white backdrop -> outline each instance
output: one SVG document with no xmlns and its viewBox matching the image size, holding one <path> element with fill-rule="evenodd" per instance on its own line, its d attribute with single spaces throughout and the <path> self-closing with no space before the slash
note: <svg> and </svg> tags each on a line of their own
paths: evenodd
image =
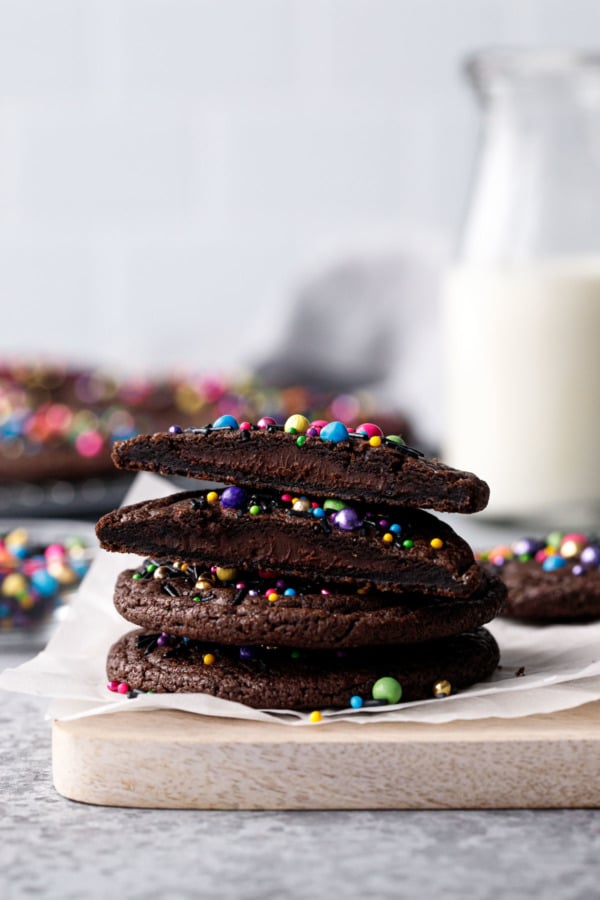
<svg viewBox="0 0 600 900">
<path fill-rule="evenodd" d="M 0 355 L 17 351 L 71 356 L 87 361 L 150 369 L 177 365 L 212 371 L 235 368 L 269 355 L 286 326 L 286 315 L 299 286 L 325 262 L 361 259 L 361 252 L 411 255 L 417 245 L 421 262 L 435 266 L 451 246 L 461 215 L 476 142 L 477 109 L 459 70 L 465 53 L 490 44 L 583 46 L 600 35 L 600 6 L 593 0 L 0 0 L 0 294 L 4 312 L 0 334 Z M 397 308 L 404 308 L 390 329 L 409 329 L 416 296 L 399 284 Z M 362 300 L 349 294 L 347 314 Z M 329 324 L 332 346 L 336 340 L 335 322 Z"/>
</svg>

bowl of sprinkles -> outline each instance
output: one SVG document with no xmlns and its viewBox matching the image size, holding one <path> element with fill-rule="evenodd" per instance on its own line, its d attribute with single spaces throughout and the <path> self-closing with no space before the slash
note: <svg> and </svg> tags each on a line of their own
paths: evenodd
<svg viewBox="0 0 600 900">
<path fill-rule="evenodd" d="M 0 647 L 27 644 L 34 648 L 44 645 L 64 613 L 70 597 L 87 572 L 93 556 L 95 544 L 90 523 L 61 520 L 10 522 L 0 520 Z"/>
</svg>

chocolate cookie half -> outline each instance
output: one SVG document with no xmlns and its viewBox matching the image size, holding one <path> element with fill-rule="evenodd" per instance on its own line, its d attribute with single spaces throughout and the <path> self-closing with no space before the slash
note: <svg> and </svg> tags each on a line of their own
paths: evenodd
<svg viewBox="0 0 600 900">
<path fill-rule="evenodd" d="M 543 539 L 521 538 L 510 546 L 497 547 L 481 555 L 492 571 L 497 572 L 506 585 L 508 592 L 503 614 L 511 617 L 542 621 L 560 621 L 577 620 L 600 616 L 600 541 L 583 533 L 569 533 L 553 532 Z"/>
<path fill-rule="evenodd" d="M 123 684 L 131 690 L 163 692 L 200 692 L 263 709 L 309 710 L 323 708 L 348 708 L 352 697 L 367 700 L 372 697 L 374 685 L 382 678 L 401 685 L 401 701 L 412 701 L 459 691 L 490 676 L 499 662 L 498 646 L 490 633 L 482 628 L 440 641 L 417 645 L 330 651 L 294 651 L 279 649 L 247 647 L 238 648 L 171 638 L 138 630 L 126 634 L 109 650 L 107 672 L 109 682 Z"/>
<path fill-rule="evenodd" d="M 460 633 L 490 621 L 502 606 L 506 591 L 500 579 L 492 575 L 484 579 L 481 587 L 473 597 L 464 600 L 432 598 L 415 593 L 394 594 L 372 592 L 368 593 L 321 587 L 276 577 L 251 578 L 216 566 L 213 572 L 201 572 L 192 565 L 149 562 L 137 569 L 123 571 L 117 579 L 114 597 L 115 607 L 125 619 L 137 625 L 179 636 L 234 645 L 263 644 L 284 647 L 322 648 L 413 643 L 441 638 Z"/>
<path fill-rule="evenodd" d="M 316 499 L 289 494 L 257 493 L 233 486 L 217 491 L 186 492 L 121 508 L 103 517 L 95 530 L 104 549 L 160 558 L 180 559 L 210 565 L 215 560 L 222 560 L 224 565 L 246 569 L 250 560 L 259 569 L 279 572 L 284 576 L 344 584 L 372 584 L 376 589 L 398 593 L 409 590 L 440 596 L 470 597 L 481 584 L 482 573 L 468 544 L 447 525 L 421 510 L 370 510 L 366 507 L 348 506 L 337 498 Z"/>
<path fill-rule="evenodd" d="M 113 452 L 114 463 L 120 469 L 143 470 L 252 486 L 258 490 L 286 491 L 293 485 L 305 492 L 327 496 L 335 485 L 335 495 L 344 500 L 396 506 L 435 509 L 441 511 L 470 513 L 484 509 L 489 499 L 489 486 L 472 473 L 454 469 L 405 445 L 400 437 L 393 435 L 386 437 L 378 426 L 366 423 L 359 433 L 349 432 L 340 422 L 311 424 L 302 416 L 293 416 L 287 421 L 296 424 L 287 426 L 239 424 L 230 416 L 226 416 L 233 424 L 217 428 L 210 426 L 198 429 L 190 429 L 142 436 L 116 443 Z"/>
</svg>

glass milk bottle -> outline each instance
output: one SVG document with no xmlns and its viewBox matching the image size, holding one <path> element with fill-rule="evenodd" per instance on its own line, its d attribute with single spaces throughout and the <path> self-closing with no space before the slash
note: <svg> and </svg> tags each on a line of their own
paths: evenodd
<svg viewBox="0 0 600 900">
<path fill-rule="evenodd" d="M 557 52 L 496 51 L 476 55 L 466 66 L 482 107 L 482 132 L 479 157 L 457 259 L 446 278 L 443 301 L 446 423 L 442 458 L 450 464 L 476 472 L 490 483 L 491 497 L 487 513 L 499 519 L 547 522 L 551 525 L 599 524 L 600 500 L 600 54 Z"/>
</svg>

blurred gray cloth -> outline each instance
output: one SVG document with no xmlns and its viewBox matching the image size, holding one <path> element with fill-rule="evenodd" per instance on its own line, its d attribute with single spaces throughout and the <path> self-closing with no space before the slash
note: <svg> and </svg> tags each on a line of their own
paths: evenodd
<svg viewBox="0 0 600 900">
<path fill-rule="evenodd" d="M 441 433 L 439 288 L 441 266 L 432 261 L 408 252 L 361 258 L 357 254 L 333 263 L 305 282 L 298 290 L 286 315 L 279 344 L 274 352 L 257 365 L 258 374 L 270 384 L 282 387 L 297 383 L 345 393 L 367 387 L 386 408 L 406 415 L 418 436 L 429 445 L 436 446 Z"/>
</svg>

